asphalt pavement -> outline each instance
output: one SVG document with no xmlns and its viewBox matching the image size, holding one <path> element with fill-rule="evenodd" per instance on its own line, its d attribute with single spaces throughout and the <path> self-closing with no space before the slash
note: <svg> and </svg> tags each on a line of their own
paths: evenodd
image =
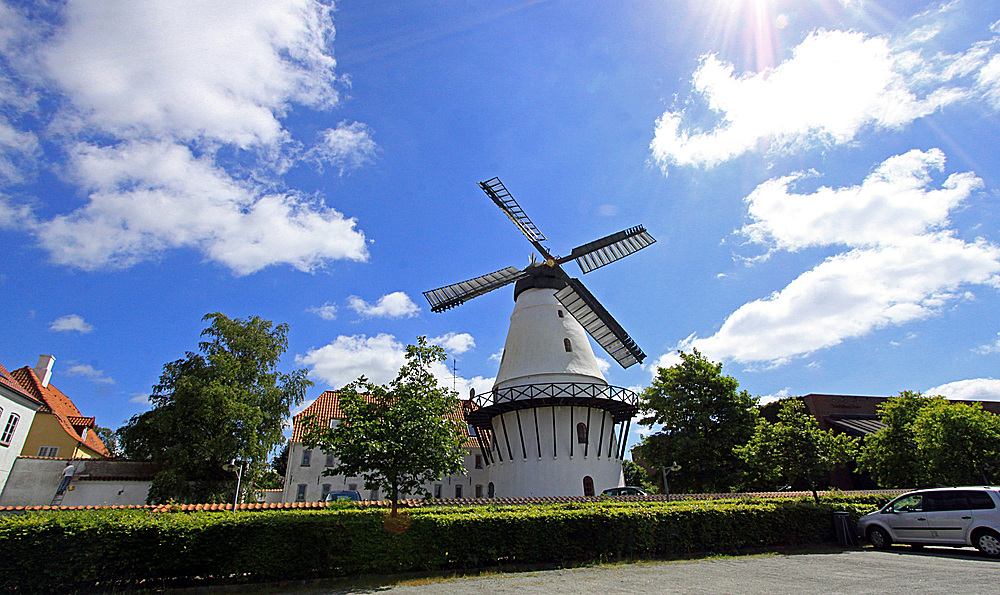
<svg viewBox="0 0 1000 595">
<path fill-rule="evenodd" d="M 263 587 L 239 592 L 257 595 L 350 595 L 356 594 L 439 595 L 514 593 L 521 595 L 648 593 L 719 594 L 794 593 L 858 595 L 870 593 L 975 594 L 1000 593 L 1000 560 L 989 558 L 972 549 L 926 548 L 919 550 L 898 545 L 885 552 L 869 548 L 819 553 L 769 554 L 689 560 L 620 564 L 564 569 L 492 574 L 454 578 L 435 577 L 401 580 L 389 584 L 370 586 L 305 584 Z"/>
</svg>

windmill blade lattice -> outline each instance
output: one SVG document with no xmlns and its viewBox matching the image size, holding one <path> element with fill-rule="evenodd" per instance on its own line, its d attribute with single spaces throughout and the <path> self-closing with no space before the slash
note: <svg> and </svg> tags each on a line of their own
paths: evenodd
<svg viewBox="0 0 1000 595">
<path fill-rule="evenodd" d="M 484 294 L 526 277 L 528 273 L 515 267 L 508 267 L 501 270 L 468 280 L 425 292 L 423 294 L 430 304 L 432 312 L 442 312 L 480 295 Z"/>
<path fill-rule="evenodd" d="M 645 354 L 607 311 L 577 279 L 566 277 L 567 286 L 556 292 L 555 297 L 599 344 L 624 368 L 643 361 Z"/>
<path fill-rule="evenodd" d="M 652 236 L 648 234 L 643 226 L 636 226 L 578 247 L 574 248 L 570 256 L 559 260 L 563 262 L 575 258 L 583 273 L 587 273 L 638 251 L 656 242 Z"/>
<path fill-rule="evenodd" d="M 498 177 L 478 183 L 485 193 L 490 197 L 533 244 L 548 258 L 548 251 L 539 243 L 546 240 L 544 236 L 512 197 Z"/>
</svg>

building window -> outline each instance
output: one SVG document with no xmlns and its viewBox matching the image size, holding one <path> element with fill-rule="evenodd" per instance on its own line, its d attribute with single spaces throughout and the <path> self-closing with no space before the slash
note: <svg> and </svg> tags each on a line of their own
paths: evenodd
<svg viewBox="0 0 1000 595">
<path fill-rule="evenodd" d="M 585 423 L 582 422 L 577 424 L 577 431 L 578 443 L 582 444 L 586 444 L 588 441 L 588 429 Z"/>
<path fill-rule="evenodd" d="M 325 467 L 330 467 L 334 466 L 334 456 L 332 452 L 326 452 L 325 457 Z"/>
<path fill-rule="evenodd" d="M 325 501 L 326 500 L 326 496 L 330 493 L 331 489 L 331 484 L 322 484 L 321 501 Z"/>
<path fill-rule="evenodd" d="M 379 491 L 376 489 L 370 491 L 370 495 L 369 499 L 373 501 L 375 501 L 379 500 Z"/>
<path fill-rule="evenodd" d="M 456 484 L 455 489 L 455 498 L 458 499 L 462 499 L 463 495 L 462 492 L 463 492 L 461 484 Z"/>
<path fill-rule="evenodd" d="M 467 424 L 467 431 L 469 436 L 473 438 L 477 436 L 476 429 L 473 425 L 469 424 Z"/>
<path fill-rule="evenodd" d="M 303 451 L 302 456 L 301 462 L 301 466 L 305 467 L 310 466 L 311 462 L 311 452 L 313 451 L 307 449 Z"/>
<path fill-rule="evenodd" d="M 358 486 L 357 485 L 356 483 L 353 483 L 348 485 L 348 489 L 351 491 L 357 491 Z"/>
<path fill-rule="evenodd" d="M 475 496 L 478 500 L 479 499 L 483 498 L 483 487 L 481 484 L 477 484 L 476 486 L 475 484 Z"/>
<path fill-rule="evenodd" d="M 591 476 L 585 476 L 583 479 L 584 496 L 591 497 L 595 496 L 593 480 Z"/>
<path fill-rule="evenodd" d="M 572 346 L 570 340 L 571 339 L 565 338 L 564 341 L 564 347 L 566 352 L 572 352 Z"/>
<path fill-rule="evenodd" d="M 43 446 L 39 448 L 37 456 L 42 457 L 56 458 L 59 451 L 59 447 L 55 446 Z"/>
<path fill-rule="evenodd" d="M 483 459 L 482 455 L 476 453 L 475 458 L 475 468 L 478 469 L 482 469 L 483 467 Z"/>
<path fill-rule="evenodd" d="M 433 490 L 433 497 L 436 499 L 441 499 L 442 497 L 442 485 L 438 484 L 435 484 Z"/>
<path fill-rule="evenodd" d="M 6 425 L 0 438 L 0 446 L 8 447 L 12 439 L 19 420 L 19 415 L 15 413 L 11 413 L 8 418 Z"/>
<path fill-rule="evenodd" d="M 488 487 L 488 497 L 490 498 L 494 498 L 495 494 L 495 486 L 493 482 L 489 482 Z"/>
<path fill-rule="evenodd" d="M 564 318 L 564 314 L 562 310 L 558 308 L 557 313 L 559 318 Z"/>
<path fill-rule="evenodd" d="M 298 484 L 297 487 L 296 498 L 296 502 L 304 502 L 306 497 L 307 484 Z"/>
</svg>

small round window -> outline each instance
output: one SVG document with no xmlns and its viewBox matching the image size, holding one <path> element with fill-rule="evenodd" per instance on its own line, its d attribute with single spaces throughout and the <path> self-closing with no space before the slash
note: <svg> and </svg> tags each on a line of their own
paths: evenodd
<svg viewBox="0 0 1000 595">
<path fill-rule="evenodd" d="M 564 341 L 564 347 L 566 352 L 572 352 L 572 346 L 570 340 L 571 339 L 565 338 Z"/>
</svg>

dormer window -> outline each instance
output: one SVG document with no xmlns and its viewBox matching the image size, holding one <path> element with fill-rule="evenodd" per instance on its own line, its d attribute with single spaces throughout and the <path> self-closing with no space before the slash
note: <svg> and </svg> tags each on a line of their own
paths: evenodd
<svg viewBox="0 0 1000 595">
<path fill-rule="evenodd" d="M 562 310 L 560 308 L 557 312 L 559 318 L 564 318 L 564 314 Z"/>
<path fill-rule="evenodd" d="M 569 338 L 565 338 L 564 341 L 564 347 L 566 352 L 572 352 L 572 346 Z"/>
</svg>

